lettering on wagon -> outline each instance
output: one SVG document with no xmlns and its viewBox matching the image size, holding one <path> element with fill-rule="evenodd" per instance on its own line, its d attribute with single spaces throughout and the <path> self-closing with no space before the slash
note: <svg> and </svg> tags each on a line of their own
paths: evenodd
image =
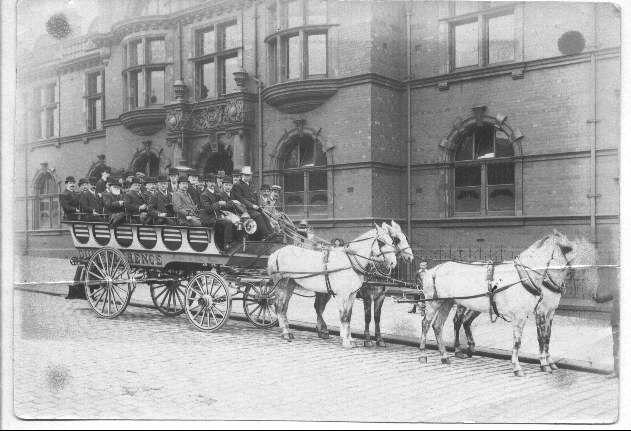
<svg viewBox="0 0 631 431">
<path fill-rule="evenodd" d="M 149 253 L 135 252 L 126 250 L 122 252 L 128 261 L 130 265 L 150 266 L 159 267 L 163 266 L 162 256 L 158 253 Z M 78 258 L 83 261 L 89 260 L 90 258 L 97 249 L 80 249 L 78 252 Z"/>
</svg>

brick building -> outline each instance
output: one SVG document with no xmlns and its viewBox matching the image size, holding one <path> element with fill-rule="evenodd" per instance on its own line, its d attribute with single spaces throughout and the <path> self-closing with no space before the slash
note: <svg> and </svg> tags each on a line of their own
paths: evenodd
<svg viewBox="0 0 631 431">
<path fill-rule="evenodd" d="M 64 17 L 75 31 L 60 40 L 43 34 L 19 63 L 16 162 L 16 237 L 24 249 L 62 253 L 72 245 L 59 221 L 57 194 L 66 175 L 85 176 L 102 165 L 154 174 L 183 163 L 207 172 L 253 166 L 256 181 L 283 184 L 285 210 L 295 218 L 308 218 L 320 236 L 350 239 L 378 220 L 393 218 L 403 223 L 420 254 L 427 257 L 498 258 L 522 249 L 554 227 L 572 236 L 584 236 L 596 241 L 602 263 L 618 263 L 619 233 L 620 12 L 613 4 L 516 2 L 430 2 L 306 0 L 179 1 L 91 0 L 95 7 L 90 22 L 66 12 Z"/>
</svg>

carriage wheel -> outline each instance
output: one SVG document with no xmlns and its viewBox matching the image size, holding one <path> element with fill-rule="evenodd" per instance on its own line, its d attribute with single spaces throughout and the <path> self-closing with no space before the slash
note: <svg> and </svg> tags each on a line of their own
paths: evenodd
<svg viewBox="0 0 631 431">
<path fill-rule="evenodd" d="M 129 303 L 135 284 L 129 264 L 121 252 L 115 249 L 105 247 L 95 252 L 86 265 L 83 279 L 86 296 L 90 305 L 99 316 L 107 318 L 114 318 L 123 312 Z"/>
<path fill-rule="evenodd" d="M 183 313 L 184 311 L 185 292 L 187 284 L 185 280 L 181 279 L 175 275 L 171 275 L 167 280 L 154 282 L 150 283 L 150 291 L 152 300 L 157 309 L 163 314 L 169 317 L 177 316 Z"/>
<path fill-rule="evenodd" d="M 189 281 L 185 296 L 185 307 L 186 313 L 191 323 L 199 329 L 212 332 L 221 328 L 228 320 L 231 309 L 231 296 L 228 284 L 222 277 L 213 272 L 203 272 L 196 275 Z"/>
<path fill-rule="evenodd" d="M 249 321 L 257 327 L 268 328 L 275 326 L 278 322 L 274 306 L 274 301 L 275 293 L 274 286 L 268 283 L 261 285 L 251 283 L 247 283 L 243 296 L 243 309 Z"/>
</svg>

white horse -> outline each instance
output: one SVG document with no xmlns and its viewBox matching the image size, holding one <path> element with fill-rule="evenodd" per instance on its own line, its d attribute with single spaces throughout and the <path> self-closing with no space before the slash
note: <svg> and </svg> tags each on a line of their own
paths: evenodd
<svg viewBox="0 0 631 431">
<path fill-rule="evenodd" d="M 386 229 L 375 225 L 375 229 L 370 230 L 343 247 L 335 247 L 323 250 L 313 250 L 291 245 L 283 247 L 270 255 L 267 269 L 276 290 L 275 302 L 276 312 L 282 332 L 282 338 L 289 341 L 294 338 L 289 329 L 286 313 L 289 301 L 296 286 L 316 293 L 331 293 L 337 301 L 340 317 L 340 335 L 344 347 L 353 347 L 350 326 L 352 308 L 356 293 L 362 286 L 367 272 L 372 265 L 379 264 L 391 269 L 396 266 L 396 251 L 391 237 Z"/>
<path fill-rule="evenodd" d="M 372 285 L 365 285 L 357 292 L 357 297 L 363 299 L 365 324 L 364 339 L 364 346 L 373 346 L 369 330 L 372 317 L 372 308 L 374 308 L 374 319 L 375 345 L 385 347 L 386 345 L 381 336 L 380 327 L 380 319 L 382 307 L 385 298 L 386 290 L 386 286 Z M 397 253 L 397 257 L 409 262 L 413 262 L 414 256 L 406 236 L 402 230 L 399 224 L 392 220 L 390 225 L 384 222 L 381 227 L 387 231 L 391 237 Z M 323 313 L 327 303 L 330 299 L 330 295 L 326 293 L 316 293 L 314 304 L 314 308 L 316 312 L 316 331 L 319 337 L 326 339 L 329 335 L 326 323 L 323 318 Z"/>
<path fill-rule="evenodd" d="M 515 376 L 524 376 L 518 358 L 523 328 L 527 318 L 531 313 L 535 313 L 540 349 L 540 362 L 542 371 L 551 371 L 549 345 L 552 319 L 557 308 L 562 294 L 565 290 L 565 283 L 570 275 L 574 244 L 564 235 L 555 230 L 532 245 L 518 256 L 514 262 L 498 264 L 494 268 L 492 279 L 488 277 L 488 265 L 446 262 L 428 270 L 422 270 L 422 287 L 425 298 L 437 298 L 430 302 L 422 321 L 422 333 L 420 339 L 421 359 L 426 361 L 425 346 L 427 333 L 431 324 L 433 328 L 443 363 L 450 363 L 442 337 L 442 328 L 454 303 L 462 306 L 471 311 L 484 312 L 489 310 L 490 304 L 489 288 L 496 290 L 492 296 L 498 314 L 513 324 L 513 345 L 511 362 Z"/>
</svg>

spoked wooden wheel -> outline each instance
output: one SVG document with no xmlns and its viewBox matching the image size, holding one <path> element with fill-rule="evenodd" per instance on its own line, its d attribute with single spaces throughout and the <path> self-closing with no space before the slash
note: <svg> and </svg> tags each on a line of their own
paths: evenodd
<svg viewBox="0 0 631 431">
<path fill-rule="evenodd" d="M 95 252 L 86 265 L 83 281 L 85 285 L 86 297 L 90 305 L 97 314 L 106 318 L 114 318 L 123 312 L 129 303 L 135 284 L 128 261 L 119 250 L 105 247 Z"/>
<path fill-rule="evenodd" d="M 186 313 L 190 321 L 199 329 L 212 332 L 221 328 L 228 320 L 231 309 L 231 296 L 228 284 L 222 277 L 214 272 L 202 272 L 191 278 L 186 289 L 185 302 Z"/>
<path fill-rule="evenodd" d="M 265 328 L 269 328 L 275 326 L 278 322 L 274 307 L 275 291 L 274 286 L 269 283 L 262 284 L 246 283 L 246 288 L 243 294 L 243 308 L 244 312 L 251 323 L 258 327 Z"/>
<path fill-rule="evenodd" d="M 153 303 L 161 313 L 169 317 L 173 317 L 182 314 L 184 311 L 185 292 L 187 285 L 186 281 L 174 275 L 168 277 L 163 281 L 150 282 L 150 291 Z"/>
</svg>

